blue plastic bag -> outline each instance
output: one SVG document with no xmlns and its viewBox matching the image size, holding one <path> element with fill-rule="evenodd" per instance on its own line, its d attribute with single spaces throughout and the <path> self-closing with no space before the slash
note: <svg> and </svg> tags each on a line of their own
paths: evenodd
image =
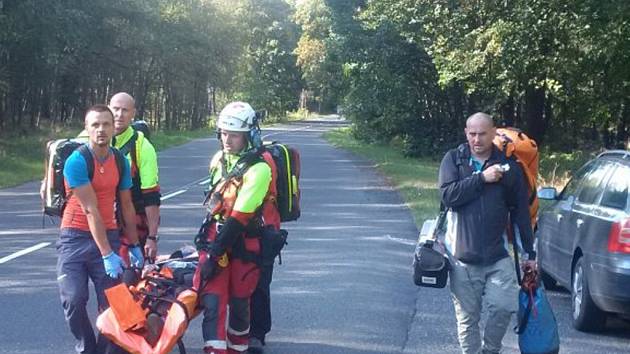
<svg viewBox="0 0 630 354">
<path fill-rule="evenodd" d="M 554 354 L 559 352 L 559 339 L 557 322 L 547 298 L 541 287 L 537 287 L 530 292 L 524 289 L 519 290 L 519 299 L 518 326 L 514 329 L 519 336 L 519 346 L 521 353 L 528 354 Z"/>
</svg>

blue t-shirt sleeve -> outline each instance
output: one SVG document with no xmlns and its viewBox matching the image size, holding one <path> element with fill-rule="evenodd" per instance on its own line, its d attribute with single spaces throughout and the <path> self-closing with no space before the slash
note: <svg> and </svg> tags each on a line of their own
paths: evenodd
<svg viewBox="0 0 630 354">
<path fill-rule="evenodd" d="M 90 181 L 87 170 L 87 165 L 85 160 L 82 155 L 78 151 L 74 151 L 67 159 L 65 163 L 63 172 L 65 180 L 70 188 L 76 188 L 84 185 L 90 183 Z"/>
<path fill-rule="evenodd" d="M 119 190 L 126 190 L 131 189 L 132 185 L 131 173 L 130 168 L 130 164 L 128 159 L 124 157 L 124 161 L 123 170 L 121 176 L 122 180 L 120 182 L 119 186 Z"/>
</svg>

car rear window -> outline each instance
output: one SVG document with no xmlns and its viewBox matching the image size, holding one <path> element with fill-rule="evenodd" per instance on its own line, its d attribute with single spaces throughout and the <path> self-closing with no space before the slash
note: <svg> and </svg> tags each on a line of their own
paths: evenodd
<svg viewBox="0 0 630 354">
<path fill-rule="evenodd" d="M 630 168 L 626 166 L 618 166 L 612 174 L 602 196 L 601 205 L 612 208 L 622 210 L 626 210 L 628 199 L 628 190 L 630 178 Z"/>
<path fill-rule="evenodd" d="M 580 203 L 591 204 L 595 204 L 598 198 L 601 194 L 606 181 L 604 180 L 608 175 L 613 166 L 611 162 L 603 162 L 605 163 L 598 164 L 597 167 L 589 171 L 585 176 L 582 183 L 582 187 L 577 198 Z"/>
<path fill-rule="evenodd" d="M 592 160 L 577 171 L 561 192 L 560 197 L 561 200 L 566 200 L 571 197 L 575 197 L 583 177 L 597 167 L 600 163 L 600 161 Z"/>
</svg>

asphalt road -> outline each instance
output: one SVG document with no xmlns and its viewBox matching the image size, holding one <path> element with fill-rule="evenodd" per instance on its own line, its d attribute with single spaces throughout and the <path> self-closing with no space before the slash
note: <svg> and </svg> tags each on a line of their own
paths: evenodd
<svg viewBox="0 0 630 354">
<path fill-rule="evenodd" d="M 448 290 L 422 289 L 413 285 L 411 278 L 411 256 L 417 231 L 409 211 L 399 196 L 374 169 L 371 163 L 352 154 L 332 147 L 321 136 L 322 132 L 336 126 L 338 122 L 308 121 L 277 127 L 263 132 L 271 139 L 281 141 L 299 148 L 302 159 L 302 216 L 299 221 L 284 224 L 289 233 L 288 245 L 283 252 L 283 265 L 276 265 L 272 293 L 273 329 L 268 338 L 267 353 L 289 354 L 304 353 L 458 353 L 454 313 Z M 73 340 L 64 321 L 56 284 L 54 244 L 58 229 L 45 218 L 43 229 L 38 194 L 38 184 L 34 182 L 0 192 L 0 353 L 73 353 Z M 168 253 L 191 242 L 205 213 L 200 205 L 210 156 L 217 148 L 216 140 L 207 137 L 159 153 L 162 191 L 166 198 L 163 202 L 160 253 Z M 570 328 L 570 299 L 568 293 L 548 292 L 560 326 L 562 353 L 630 353 L 630 324 L 613 318 L 606 332 L 597 334 L 584 334 Z M 200 317 L 190 323 L 184 339 L 190 353 L 200 353 L 201 340 Z M 518 353 L 517 337 L 509 330 L 504 342 L 506 353 Z M 14 253 L 30 248 L 32 252 L 13 258 Z"/>
</svg>

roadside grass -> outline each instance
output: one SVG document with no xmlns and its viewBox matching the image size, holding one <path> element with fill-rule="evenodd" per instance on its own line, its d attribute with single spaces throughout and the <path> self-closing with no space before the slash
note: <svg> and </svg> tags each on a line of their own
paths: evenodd
<svg viewBox="0 0 630 354">
<path fill-rule="evenodd" d="M 586 151 L 578 150 L 570 152 L 553 152 L 543 147 L 540 152 L 539 170 L 538 186 L 555 187 L 559 192 L 564 187 L 571 177 L 572 173 L 576 171 L 584 164 L 588 161 L 596 157 L 599 151 Z"/>
<path fill-rule="evenodd" d="M 76 136 L 82 128 L 65 128 L 52 131 L 43 131 L 31 132 L 27 137 L 13 133 L 0 135 L 0 188 L 18 185 L 25 182 L 42 178 L 44 169 L 44 155 L 46 142 L 53 139 Z M 206 128 L 192 131 L 152 131 L 151 140 L 158 151 L 171 146 L 182 144 L 193 139 L 211 135 L 212 131 Z"/>
<path fill-rule="evenodd" d="M 263 120 L 261 124 L 262 127 L 266 127 L 272 125 L 272 124 L 283 123 L 302 120 L 307 119 L 311 113 L 306 110 L 300 109 L 296 111 L 288 112 L 284 115 L 272 115 L 266 116 Z"/>
<path fill-rule="evenodd" d="M 56 137 L 69 136 L 75 136 L 80 132 L 81 128 L 58 128 L 56 129 L 48 129 L 31 132 L 27 135 L 14 132 L 0 135 L 0 188 L 17 185 L 27 181 L 37 179 L 43 177 L 44 163 L 44 154 L 46 142 Z"/>
<path fill-rule="evenodd" d="M 351 151 L 375 163 L 377 170 L 383 174 L 391 185 L 398 190 L 409 207 L 416 223 L 420 228 L 424 220 L 438 215 L 439 201 L 437 187 L 437 174 L 440 163 L 429 158 L 410 158 L 403 156 L 401 152 L 390 146 L 385 145 L 367 144 L 362 143 L 353 138 L 349 128 L 340 128 L 326 133 L 325 138 L 335 146 Z"/>
<path fill-rule="evenodd" d="M 201 128 L 203 129 L 199 129 L 190 131 L 161 131 L 155 132 L 151 134 L 151 142 L 158 151 L 165 149 L 169 147 L 183 144 L 191 140 L 210 136 L 215 135 L 214 129 Z"/>
<path fill-rule="evenodd" d="M 378 171 L 384 175 L 393 187 L 397 189 L 411 210 L 418 229 L 426 219 L 436 217 L 439 207 L 439 196 L 437 188 L 439 161 L 429 158 L 406 158 L 395 146 L 362 143 L 353 137 L 349 128 L 340 128 L 326 133 L 325 138 L 335 146 L 351 151 L 373 162 Z M 570 177 L 572 172 L 576 170 L 586 162 L 596 156 L 596 152 L 575 151 L 568 153 L 555 153 L 543 148 L 540 152 L 540 163 L 539 186 L 553 186 L 560 192 Z"/>
</svg>

